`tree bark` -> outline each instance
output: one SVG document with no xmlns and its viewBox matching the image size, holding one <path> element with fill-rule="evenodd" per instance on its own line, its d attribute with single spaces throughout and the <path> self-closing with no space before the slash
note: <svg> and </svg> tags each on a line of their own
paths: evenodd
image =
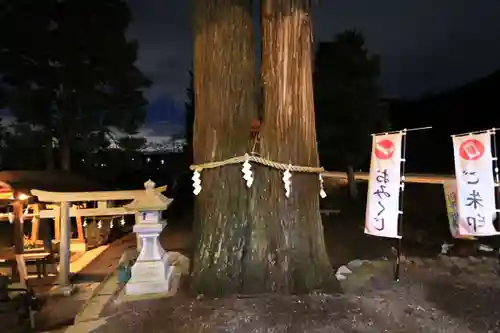
<svg viewBox="0 0 500 333">
<path fill-rule="evenodd" d="M 246 271 L 244 285 L 245 292 L 261 292 L 300 293 L 337 286 L 326 250 L 319 207 L 319 194 L 320 186 L 317 174 L 293 173 L 290 198 L 286 198 L 282 179 L 283 173 L 273 168 L 258 167 L 256 171 L 256 183 L 253 187 L 255 192 L 252 210 L 254 214 L 250 247 L 245 258 Z M 312 37 L 309 0 L 264 0 L 262 6 L 262 66 L 261 70 L 263 83 L 264 111 L 260 142 L 260 153 L 262 157 L 278 162 L 309 166 L 319 166 L 316 137 L 312 81 Z"/>
<path fill-rule="evenodd" d="M 55 169 L 54 160 L 54 155 L 53 138 L 50 134 L 47 138 L 45 149 L 46 171 L 47 170 L 53 170 Z"/>
<path fill-rule="evenodd" d="M 71 169 L 71 140 L 68 135 L 62 135 L 60 138 L 60 159 L 61 165 L 60 163 L 61 170 L 69 172 Z"/>
<path fill-rule="evenodd" d="M 221 160 L 242 155 L 250 150 L 251 142 L 251 121 L 256 118 L 257 112 L 255 97 L 255 43 L 252 23 L 251 2 L 247 0 L 194 0 L 194 31 L 195 35 L 194 52 L 194 87 L 196 111 L 194 125 L 193 151 L 195 164 Z M 211 169 L 201 171 L 202 190 L 196 200 L 195 215 L 195 226 L 199 239 L 198 247 L 195 252 L 191 286 L 193 292 L 215 295 L 237 293 L 240 289 L 243 269 L 242 260 L 247 245 L 249 221 L 248 204 L 250 192 L 245 186 L 240 164 Z"/>
<path fill-rule="evenodd" d="M 348 184 L 349 198 L 352 200 L 357 200 L 358 196 L 358 191 L 357 184 L 356 182 L 354 169 L 352 165 L 347 166 L 347 178 Z"/>
</svg>

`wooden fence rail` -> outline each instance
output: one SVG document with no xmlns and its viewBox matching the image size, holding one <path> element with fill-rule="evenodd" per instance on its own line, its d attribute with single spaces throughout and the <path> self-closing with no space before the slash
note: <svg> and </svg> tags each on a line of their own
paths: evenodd
<svg viewBox="0 0 500 333">
<path fill-rule="evenodd" d="M 434 184 L 442 184 L 446 181 L 453 180 L 456 178 L 452 175 L 446 175 L 424 174 L 416 174 L 408 173 L 404 175 L 405 177 L 405 183 L 411 183 Z M 342 184 L 347 182 L 347 174 L 344 172 L 330 172 L 328 171 L 322 174 L 326 182 L 333 180 L 335 182 Z M 355 179 L 358 180 L 368 181 L 369 177 L 369 173 L 365 172 L 356 172 L 355 175 Z"/>
</svg>

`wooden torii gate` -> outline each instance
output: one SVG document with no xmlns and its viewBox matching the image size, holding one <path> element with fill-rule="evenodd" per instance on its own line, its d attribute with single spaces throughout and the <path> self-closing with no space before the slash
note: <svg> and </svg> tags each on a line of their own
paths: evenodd
<svg viewBox="0 0 500 333">
<path fill-rule="evenodd" d="M 70 247 L 71 225 L 71 217 L 86 216 L 97 216 L 135 214 L 123 207 L 118 207 L 108 208 L 106 205 L 95 208 L 84 208 L 82 209 L 70 208 L 70 203 L 77 202 L 95 201 L 100 202 L 127 200 L 133 200 L 144 195 L 145 190 L 107 191 L 81 192 L 52 192 L 33 189 L 30 194 L 37 197 L 40 202 L 49 202 L 59 206 L 59 221 L 54 221 L 60 225 L 60 257 L 58 281 L 58 287 L 61 292 L 66 295 L 72 293 L 73 289 L 69 281 L 70 269 Z M 155 187 L 155 192 L 164 192 L 168 186 Z M 136 213 L 136 224 L 139 217 Z"/>
</svg>

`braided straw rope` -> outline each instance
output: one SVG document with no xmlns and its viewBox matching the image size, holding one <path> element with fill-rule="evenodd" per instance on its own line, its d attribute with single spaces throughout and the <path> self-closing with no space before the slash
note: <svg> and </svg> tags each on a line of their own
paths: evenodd
<svg viewBox="0 0 500 333">
<path fill-rule="evenodd" d="M 242 156 L 235 157 L 221 161 L 210 162 L 196 165 L 191 165 L 189 170 L 196 171 L 200 171 L 203 169 L 207 169 L 220 167 L 225 165 L 236 164 L 244 163 L 246 161 L 258 163 L 266 166 L 275 168 L 283 171 L 288 170 L 292 172 L 317 173 L 323 173 L 325 170 L 321 167 L 316 167 L 302 166 L 280 163 L 269 160 L 256 156 L 246 154 Z"/>
</svg>

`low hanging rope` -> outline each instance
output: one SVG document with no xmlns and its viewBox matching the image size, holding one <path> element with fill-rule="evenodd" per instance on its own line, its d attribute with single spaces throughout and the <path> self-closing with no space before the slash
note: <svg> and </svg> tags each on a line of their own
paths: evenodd
<svg viewBox="0 0 500 333">
<path fill-rule="evenodd" d="M 242 167 L 243 179 L 246 181 L 246 185 L 249 189 L 253 183 L 253 178 L 250 161 L 256 163 L 283 171 L 283 175 L 282 179 L 284 186 L 286 198 L 290 197 L 292 172 L 311 173 L 315 173 L 319 174 L 320 194 L 322 198 L 326 197 L 326 192 L 324 191 L 322 174 L 325 170 L 321 167 L 302 166 L 282 163 L 277 162 L 253 155 L 246 154 L 242 156 L 235 157 L 221 161 L 210 162 L 201 164 L 194 164 L 190 166 L 190 170 L 194 171 L 192 179 L 193 181 L 193 194 L 198 195 L 201 191 L 201 171 L 204 169 L 210 169 L 233 164 L 238 164 L 243 163 Z"/>
<path fill-rule="evenodd" d="M 287 164 L 276 162 L 260 157 L 252 155 L 245 154 L 244 156 L 235 157 L 221 161 L 208 162 L 203 164 L 191 165 L 190 168 L 192 171 L 215 168 L 227 165 L 244 163 L 245 161 L 258 163 L 266 166 L 275 168 L 283 171 L 288 170 L 291 172 L 316 173 L 323 173 L 325 170 L 321 167 L 317 167 L 301 166 L 297 165 Z"/>
</svg>

